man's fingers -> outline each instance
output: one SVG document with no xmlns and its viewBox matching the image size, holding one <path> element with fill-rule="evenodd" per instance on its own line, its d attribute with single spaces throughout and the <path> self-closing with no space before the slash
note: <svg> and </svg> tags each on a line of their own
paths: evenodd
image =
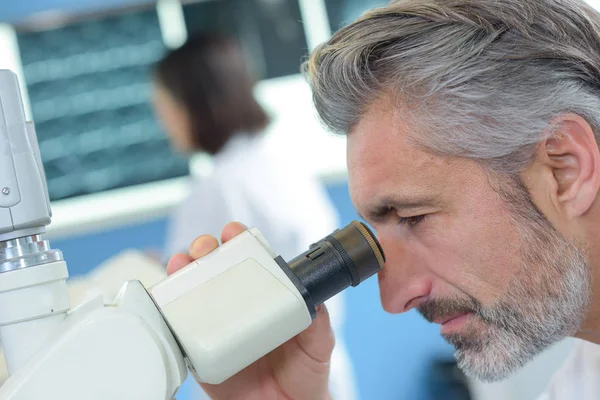
<svg viewBox="0 0 600 400">
<path fill-rule="evenodd" d="M 167 267 L 167 272 L 169 275 L 177 271 L 191 263 L 196 259 L 200 258 L 208 254 L 218 247 L 218 241 L 213 237 L 209 235 L 203 235 L 194 240 L 188 249 L 189 255 L 183 254 L 174 254 L 169 261 Z"/>
<path fill-rule="evenodd" d="M 194 261 L 189 255 L 183 254 L 174 254 L 169 261 L 167 267 L 167 272 L 169 275 L 174 273 Z"/>
<path fill-rule="evenodd" d="M 241 223 L 237 222 L 231 222 L 224 227 L 222 231 L 221 238 L 221 242 L 224 243 L 248 229 L 246 226 Z"/>
<path fill-rule="evenodd" d="M 209 235 L 203 235 L 194 240 L 189 247 L 188 252 L 189 255 L 181 254 L 174 255 L 169 261 L 167 268 L 167 273 L 172 274 L 195 260 L 205 256 L 215 250 L 219 245 L 217 239 Z M 235 222 L 225 226 L 222 232 L 222 242 L 225 242 L 238 235 L 247 229 L 243 224 Z"/>
<path fill-rule="evenodd" d="M 217 248 L 219 245 L 218 241 L 213 236 L 207 235 L 203 235 L 194 240 L 190 246 L 188 252 L 190 256 L 194 259 L 198 259 L 208 254 Z"/>
</svg>

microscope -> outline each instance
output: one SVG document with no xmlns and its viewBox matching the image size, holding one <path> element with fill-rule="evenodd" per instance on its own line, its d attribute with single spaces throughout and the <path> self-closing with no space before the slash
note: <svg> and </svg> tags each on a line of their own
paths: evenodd
<svg viewBox="0 0 600 400">
<path fill-rule="evenodd" d="M 258 230 L 250 229 L 151 287 L 145 287 L 138 281 L 125 282 L 112 304 L 105 304 L 101 296 L 86 301 L 72 309 L 67 288 L 68 270 L 60 250 L 52 248 L 43 235 L 51 220 L 51 211 L 45 176 L 33 123 L 26 121 L 16 74 L 0 69 L 0 342 L 4 348 L 9 377 L 0 390 L 0 400 L 27 400 L 50 399 L 73 400 L 171 400 L 190 371 L 199 382 L 219 384 L 304 330 L 309 326 L 316 315 L 315 307 L 350 286 L 355 286 L 379 271 L 385 263 L 384 253 L 367 225 L 355 221 L 314 244 L 304 253 L 287 262 L 274 252 Z"/>
</svg>

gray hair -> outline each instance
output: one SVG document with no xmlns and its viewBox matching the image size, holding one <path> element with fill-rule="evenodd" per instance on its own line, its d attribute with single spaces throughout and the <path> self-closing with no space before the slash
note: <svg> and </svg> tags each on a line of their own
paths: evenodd
<svg viewBox="0 0 600 400">
<path fill-rule="evenodd" d="M 447 155 L 472 158 L 489 165 L 497 171 L 514 175 L 530 164 L 537 143 L 552 133 L 552 120 L 561 113 L 572 112 L 584 117 L 597 135 L 600 124 L 600 15 L 582 0 L 403 0 L 366 13 L 358 20 L 335 33 L 330 40 L 317 48 L 303 67 L 312 87 L 315 105 L 323 122 L 336 133 L 349 133 L 372 104 L 381 97 L 390 96 L 404 113 L 402 117 L 412 121 L 422 135 L 413 139 L 429 150 Z"/>
</svg>

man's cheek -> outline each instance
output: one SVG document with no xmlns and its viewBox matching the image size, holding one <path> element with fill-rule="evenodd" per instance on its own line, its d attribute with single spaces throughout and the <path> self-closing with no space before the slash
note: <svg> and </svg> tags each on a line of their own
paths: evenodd
<svg viewBox="0 0 600 400">
<path fill-rule="evenodd" d="M 425 241 L 428 251 L 422 255 L 423 260 L 429 265 L 439 279 L 448 283 L 462 292 L 474 297 L 478 300 L 484 302 L 497 296 L 505 290 L 507 283 L 507 277 L 510 273 L 509 265 L 514 265 L 513 254 L 509 254 L 506 250 L 496 248 L 494 242 L 486 237 L 483 241 L 479 235 L 467 235 L 463 229 L 449 231 L 444 235 L 440 235 Z"/>
</svg>

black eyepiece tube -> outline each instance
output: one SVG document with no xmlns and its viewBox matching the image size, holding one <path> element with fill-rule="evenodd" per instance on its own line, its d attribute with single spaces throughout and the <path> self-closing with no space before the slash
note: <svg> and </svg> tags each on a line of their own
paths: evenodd
<svg viewBox="0 0 600 400">
<path fill-rule="evenodd" d="M 302 286 L 305 290 L 305 299 L 310 299 L 313 307 L 323 303 L 343 290 L 350 286 L 356 286 L 382 269 L 385 262 L 385 257 L 382 249 L 374 235 L 366 225 L 358 221 L 354 221 L 345 227 L 334 232 L 320 241 L 312 245 L 309 250 L 288 262 L 289 267 Z"/>
</svg>

